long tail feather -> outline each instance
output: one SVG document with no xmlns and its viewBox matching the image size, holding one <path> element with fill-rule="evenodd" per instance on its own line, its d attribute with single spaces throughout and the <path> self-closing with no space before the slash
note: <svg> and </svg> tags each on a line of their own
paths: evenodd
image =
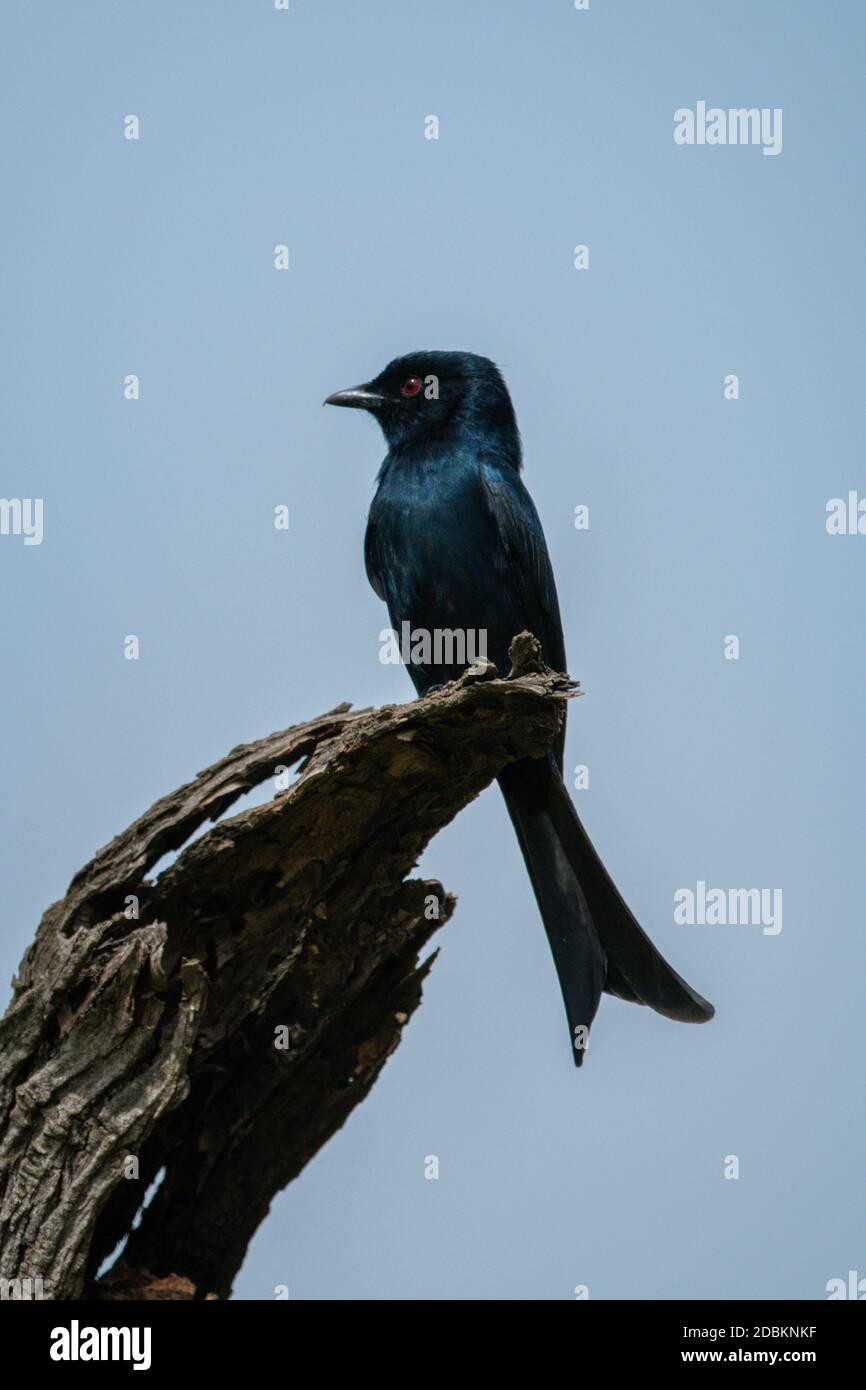
<svg viewBox="0 0 866 1390">
<path fill-rule="evenodd" d="M 517 764 L 503 771 L 500 782 L 527 867 L 549 941 L 566 1009 L 575 1064 L 581 1066 L 588 1041 L 589 1029 L 597 1011 L 607 972 L 607 961 L 581 886 L 567 858 L 555 827 L 543 788 L 538 786 L 538 775 L 533 765 Z"/>
<path fill-rule="evenodd" d="M 602 989 L 632 1002 L 643 1003 L 669 1018 L 686 1022 L 704 1022 L 713 1017 L 714 1008 L 671 967 L 644 932 L 616 888 L 579 819 L 552 753 L 547 759 L 524 760 L 503 770 L 499 780 L 532 882 L 550 944 L 566 1008 L 576 1064 L 581 1065 L 589 1028 L 596 1014 Z"/>
</svg>

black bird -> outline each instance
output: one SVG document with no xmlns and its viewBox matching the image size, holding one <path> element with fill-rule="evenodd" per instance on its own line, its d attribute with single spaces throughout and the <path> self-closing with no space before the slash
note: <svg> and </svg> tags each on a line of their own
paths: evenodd
<svg viewBox="0 0 866 1390">
<path fill-rule="evenodd" d="M 388 444 L 368 522 L 365 541 L 366 571 L 398 634 L 408 622 L 413 630 L 486 630 L 486 654 L 503 673 L 509 669 L 508 648 L 513 635 L 527 629 L 541 641 L 545 663 L 559 672 L 567 669 L 557 592 L 541 523 L 521 477 L 521 443 L 513 405 L 501 373 L 491 360 L 468 352 L 422 351 L 395 359 L 369 383 L 330 395 L 324 403 L 365 409 L 378 420 Z M 562 779 L 564 731 L 546 758 L 523 760 L 505 768 L 498 779 L 513 822 L 550 943 L 567 1012 L 575 1062 L 579 1067 L 602 991 L 648 1006 L 676 1021 L 703 1022 L 713 1017 L 714 1008 L 686 983 L 661 956 L 622 899 L 582 825 Z M 462 666 L 411 663 L 408 670 L 419 694 L 459 676 Z"/>
</svg>

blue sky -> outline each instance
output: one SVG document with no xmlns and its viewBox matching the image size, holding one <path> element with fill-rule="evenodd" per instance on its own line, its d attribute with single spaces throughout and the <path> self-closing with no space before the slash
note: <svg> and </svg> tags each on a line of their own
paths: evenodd
<svg viewBox="0 0 866 1390">
<path fill-rule="evenodd" d="M 866 485 L 862 466 L 864 353 L 862 95 L 866 18 L 861 5 L 632 3 L 374 3 L 134 3 L 107 0 L 81 8 L 30 6 L 6 17 L 0 90 L 4 136 L 3 496 L 44 498 L 43 544 L 1 535 L 4 786 L 0 851 L 6 910 L 0 975 L 8 982 L 43 910 L 89 856 L 152 802 L 235 745 L 334 706 L 410 699 L 406 672 L 377 660 L 385 612 L 364 578 L 361 539 L 383 443 L 372 421 L 320 407 L 323 398 L 412 348 L 462 348 L 490 355 L 504 368 L 524 435 L 527 480 L 545 525 L 560 592 L 571 671 L 587 692 L 571 712 L 567 761 L 591 769 L 578 806 L 620 887 L 661 949 L 718 1008 L 712 1025 L 690 1029 L 605 998 L 586 1067 L 574 1073 L 544 933 L 499 794 L 491 788 L 429 847 L 421 867 L 460 896 L 418 1014 L 369 1100 L 274 1206 L 237 1281 L 237 1298 L 388 1298 L 568 1299 L 584 1283 L 593 1297 L 823 1297 L 827 1281 L 863 1264 L 863 711 L 866 536 L 828 536 L 826 502 Z M 783 149 L 676 146 L 672 113 L 697 103 L 783 109 Z M 674 924 L 674 892 L 698 883 L 783 890 L 784 930 Z M 128 633 L 140 636 L 141 660 L 123 660 Z M 573 269 L 574 245 L 589 246 L 589 270 Z M 140 140 L 122 138 L 127 114 L 140 117 Z M 140 376 L 140 400 L 123 399 L 127 374 Z M 288 533 L 271 524 L 279 503 L 292 512 Z M 574 530 L 575 505 L 590 507 L 589 530 Z M 290 270 L 272 267 L 279 243 L 290 246 Z M 439 116 L 440 139 L 423 138 L 427 115 Z M 739 660 L 723 658 L 727 635 L 739 637 Z M 740 1158 L 739 1180 L 723 1177 L 728 1154 Z M 440 1159 L 439 1181 L 423 1177 L 429 1154 Z M 741 396 L 726 401 L 722 384 L 734 373 Z"/>
</svg>

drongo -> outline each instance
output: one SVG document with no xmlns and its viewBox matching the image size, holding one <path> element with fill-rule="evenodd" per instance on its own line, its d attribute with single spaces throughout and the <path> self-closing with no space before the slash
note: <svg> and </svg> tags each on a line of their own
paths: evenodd
<svg viewBox="0 0 866 1390">
<path fill-rule="evenodd" d="M 521 477 L 521 442 L 512 401 L 500 371 L 490 359 L 467 352 L 419 351 L 396 359 L 368 383 L 329 395 L 326 404 L 365 409 L 378 420 L 388 445 L 368 519 L 365 543 L 366 572 L 397 630 L 486 631 L 486 653 L 503 674 L 509 669 L 508 647 L 515 634 L 527 629 L 541 641 L 545 663 L 559 672 L 567 669 L 557 592 L 541 523 Z M 711 1019 L 714 1009 L 673 970 L 646 935 L 618 891 L 582 825 L 562 778 L 565 728 L 546 758 L 522 760 L 504 768 L 498 779 L 510 813 L 548 937 L 566 1007 L 574 1060 L 579 1067 L 603 990 L 685 1023 Z M 434 662 L 408 665 L 419 695 L 460 675 L 461 667 Z"/>
</svg>

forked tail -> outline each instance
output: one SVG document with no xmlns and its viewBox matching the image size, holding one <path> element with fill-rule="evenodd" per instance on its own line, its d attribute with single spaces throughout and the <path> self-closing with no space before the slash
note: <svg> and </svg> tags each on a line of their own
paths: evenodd
<svg viewBox="0 0 866 1390">
<path fill-rule="evenodd" d="M 580 1065 L 602 990 L 632 1002 L 645 1004 L 669 1018 L 685 1022 L 705 1022 L 712 1018 L 715 1010 L 665 960 L 638 923 L 612 881 L 582 825 L 551 752 L 545 759 L 522 760 L 505 768 L 498 779 L 524 856 L 549 940 L 565 1004 L 576 1064 Z"/>
</svg>

